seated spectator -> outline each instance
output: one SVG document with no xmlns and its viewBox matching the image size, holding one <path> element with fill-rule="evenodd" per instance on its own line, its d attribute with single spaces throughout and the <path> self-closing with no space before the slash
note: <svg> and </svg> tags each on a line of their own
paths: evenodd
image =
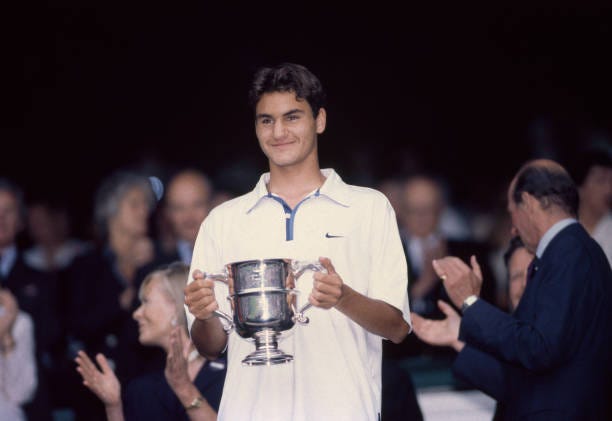
<svg viewBox="0 0 612 421">
<path fill-rule="evenodd" d="M 509 290 L 507 268 L 504 256 L 508 249 L 508 245 L 513 237 L 511 220 L 506 209 L 506 200 L 499 199 L 497 206 L 490 212 L 492 225 L 486 239 L 488 249 L 488 253 L 482 258 L 490 267 L 495 285 L 496 297 L 494 302 L 496 306 L 507 311 L 511 309 L 511 304 L 508 294 Z"/>
<path fill-rule="evenodd" d="M 515 235 L 510 241 L 504 256 L 504 261 L 507 269 L 509 310 L 513 311 L 517 308 L 526 286 L 528 267 L 533 260 L 535 255 L 528 250 L 519 236 Z M 496 413 L 494 420 L 502 419 L 501 415 L 502 411 L 502 405 L 497 402 Z"/>
<path fill-rule="evenodd" d="M 537 159 L 524 163 L 513 178 L 508 190 L 508 208 L 515 230 L 521 237 L 526 247 L 537 255 L 528 266 L 526 287 L 513 314 L 506 314 L 479 297 L 480 288 L 484 280 L 475 257 L 468 263 L 451 256 L 432 262 L 436 272 L 444 281 L 444 286 L 455 305 L 462 308 L 462 319 L 447 310 L 445 320 L 425 320 L 416 314 L 412 315 L 414 330 L 420 337 L 436 345 L 450 345 L 461 349 L 453 365 L 453 373 L 462 380 L 496 399 L 502 406 L 498 414 L 499 419 L 610 420 L 610 392 L 612 367 L 610 358 L 612 343 L 612 271 L 602 248 L 577 221 L 579 200 L 577 187 L 565 169 L 553 160 Z"/>
<path fill-rule="evenodd" d="M 190 264 L 196 238 L 202 222 L 210 210 L 213 191 L 212 183 L 206 175 L 197 169 L 188 168 L 178 171 L 170 179 L 167 185 L 163 209 L 163 214 L 167 222 L 169 230 L 174 241 L 171 249 L 167 249 L 165 255 L 160 257 L 164 260 L 155 261 L 146 266 L 147 273 L 152 269 L 151 265 L 157 266 L 177 260 Z"/>
<path fill-rule="evenodd" d="M 442 320 L 426 319 L 415 313 L 412 314 L 414 332 L 420 339 L 433 346 L 443 346 L 450 347 L 456 352 L 460 352 L 466 344 L 458 339 L 461 316 L 454 306 L 441 300 L 437 303 L 440 310 L 445 316 Z M 528 267 L 535 255 L 527 249 L 519 236 L 513 236 L 509 242 L 503 257 L 506 265 L 506 275 L 508 279 L 509 297 L 511 305 L 511 311 L 515 310 L 519 303 L 526 285 Z M 503 405 L 498 402 L 493 420 L 503 419 L 501 416 Z"/>
<path fill-rule="evenodd" d="M 94 215 L 97 236 L 95 247 L 74 259 L 64 274 L 68 297 L 65 317 L 70 342 L 68 350 L 69 371 L 65 375 L 65 379 L 71 378 L 72 390 L 67 387 L 61 389 L 68 401 L 67 405 L 75 410 L 77 418 L 90 420 L 104 418 L 104 409 L 97 400 L 83 390 L 71 364 L 77 349 L 83 349 L 92 354 L 103 353 L 115 369 L 122 382 L 164 365 L 164 356 L 161 350 L 142 346 L 138 341 L 138 325 L 130 316 L 138 304 L 137 295 L 139 269 L 156 258 L 156 250 L 149 234 L 149 218 L 156 204 L 156 197 L 148 177 L 136 172 L 122 170 L 112 174 L 102 182 L 95 196 Z"/>
<path fill-rule="evenodd" d="M 7 179 L 0 179 L 0 282 L 3 287 L 10 291 L 17 301 L 19 308 L 32 318 L 34 329 L 34 338 L 37 366 L 37 387 L 34 397 L 24 408 L 28 419 L 51 420 L 50 386 L 49 381 L 56 363 L 61 345 L 61 327 L 58 314 L 58 287 L 56 274 L 36 270 L 26 263 L 22 251 L 17 242 L 17 236 L 24 227 L 25 209 L 23 192 L 16 184 Z"/>
<path fill-rule="evenodd" d="M 579 188 L 580 202 L 578 219 L 588 232 L 602 247 L 611 265 L 612 265 L 612 213 L 611 209 L 612 203 L 612 145 L 588 147 L 575 157 L 570 166 L 571 174 Z"/>
<path fill-rule="evenodd" d="M 442 230 L 442 217 L 447 207 L 441 183 L 433 176 L 424 173 L 411 176 L 404 182 L 401 204 L 401 236 L 405 248 L 409 271 L 409 297 L 413 311 L 427 317 L 441 316 L 437 308 L 436 301 L 440 299 L 447 299 L 441 282 L 433 270 L 431 263 L 433 259 L 440 258 L 449 254 L 456 255 L 465 258 L 475 254 L 482 254 L 487 249 L 485 245 L 475 241 L 458 239 L 447 234 Z M 483 286 L 483 296 L 490 298 L 494 296 L 495 284 L 491 282 Z M 488 265 L 484 264 L 483 269 L 489 276 L 490 270 Z"/>
<path fill-rule="evenodd" d="M 516 236 L 511 239 L 504 257 L 507 270 L 508 284 L 508 293 L 510 304 L 510 310 L 514 311 L 518 305 L 526 286 L 527 278 L 527 268 L 535 256 L 527 249 L 519 236 Z"/>
<path fill-rule="evenodd" d="M 141 285 L 139 293 L 141 304 L 133 314 L 139 325 L 139 340 L 143 345 L 161 347 L 167 354 L 166 365 L 164 369 L 134 379 L 127 384 L 127 391 L 122 397 L 120 383 L 103 354 L 96 354 L 96 360 L 101 368 L 97 368 L 85 352 L 80 351 L 76 357 L 77 369 L 83 378 L 85 385 L 101 399 L 105 406 L 108 420 L 176 420 L 187 419 L 216 420 L 216 413 L 220 401 L 225 375 L 225 360 L 208 361 L 197 352 L 189 337 L 184 307 L 184 288 L 188 278 L 189 266 L 181 262 L 176 262 L 163 269 L 156 270 L 149 274 Z"/>
<path fill-rule="evenodd" d="M 0 420 L 26 420 L 25 415 L 21 406 L 33 398 L 37 384 L 37 376 L 34 343 L 33 324 L 29 315 L 19 310 L 16 300 L 8 290 L 0 288 Z"/>
<path fill-rule="evenodd" d="M 71 236 L 68 211 L 65 207 L 48 200 L 37 200 L 30 203 L 27 210 L 27 230 L 33 245 L 24 252 L 25 261 L 31 266 L 42 271 L 55 271 L 65 269 L 72 261 L 74 257 L 84 252 L 88 248 L 88 244 Z"/>
</svg>

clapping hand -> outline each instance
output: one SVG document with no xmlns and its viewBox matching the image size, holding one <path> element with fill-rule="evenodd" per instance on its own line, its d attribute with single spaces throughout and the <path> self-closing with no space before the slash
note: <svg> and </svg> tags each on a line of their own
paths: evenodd
<svg viewBox="0 0 612 421">
<path fill-rule="evenodd" d="M 91 390 L 103 402 L 105 406 L 115 406 L 121 404 L 121 387 L 118 379 L 113 371 L 104 355 L 98 353 L 95 358 L 101 369 L 98 368 L 85 352 L 80 350 L 75 360 L 78 365 L 76 369 L 81 375 L 83 379 L 83 384 Z"/>
<path fill-rule="evenodd" d="M 447 303 L 439 299 L 437 303 L 440 310 L 447 316 L 441 320 L 426 319 L 416 313 L 411 313 L 411 317 L 413 324 L 414 333 L 423 341 L 431 345 L 440 346 L 452 346 L 455 350 L 460 351 L 465 344 L 458 339 L 461 320 L 460 315 Z"/>
<path fill-rule="evenodd" d="M 176 390 L 185 385 L 191 382 L 188 372 L 188 363 L 187 358 L 184 354 L 184 351 L 180 335 L 180 326 L 175 326 L 172 330 L 170 336 L 170 345 L 167 354 L 165 370 L 164 372 L 166 379 L 173 390 Z"/>
<path fill-rule="evenodd" d="M 475 256 L 471 256 L 470 262 L 471 267 L 457 257 L 450 256 L 439 259 L 433 261 L 433 267 L 438 276 L 443 280 L 444 286 L 450 298 L 457 308 L 461 308 L 463 301 L 471 295 L 479 296 L 483 280 L 481 269 Z"/>
</svg>

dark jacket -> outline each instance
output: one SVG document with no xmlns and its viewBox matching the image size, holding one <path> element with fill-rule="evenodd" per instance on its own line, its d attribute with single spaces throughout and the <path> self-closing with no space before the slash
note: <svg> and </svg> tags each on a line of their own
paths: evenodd
<svg viewBox="0 0 612 421">
<path fill-rule="evenodd" d="M 612 370 L 612 274 L 609 263 L 600 247 L 588 234 L 581 225 L 576 223 L 566 227 L 552 239 L 536 266 L 538 270 L 528 282 L 518 307 L 511 316 L 480 299 L 466 310 L 461 323 L 460 338 L 468 344 L 458 355 L 453 368 L 456 375 L 498 400 L 500 404 L 499 419 L 575 420 L 582 419 L 594 420 L 607 419 L 606 408 Z"/>
<path fill-rule="evenodd" d="M 138 420 L 152 421 L 157 420 L 163 421 L 168 420 L 189 420 L 187 414 L 181 403 L 172 390 L 166 380 L 163 370 L 136 378 L 129 383 L 123 399 L 125 417 L 127 421 Z M 226 372 L 225 359 L 220 359 L 213 362 L 207 361 L 199 371 L 194 381 L 195 385 L 207 402 L 217 411 L 220 403 Z"/>
</svg>

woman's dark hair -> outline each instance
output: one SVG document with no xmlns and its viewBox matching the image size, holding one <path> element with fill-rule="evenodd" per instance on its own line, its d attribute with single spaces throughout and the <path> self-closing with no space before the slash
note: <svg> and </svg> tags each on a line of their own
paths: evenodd
<svg viewBox="0 0 612 421">
<path fill-rule="evenodd" d="M 325 106 L 326 96 L 321 83 L 317 77 L 305 67 L 299 64 L 287 63 L 283 63 L 273 67 L 264 67 L 259 69 L 254 76 L 249 93 L 249 103 L 254 109 L 263 94 L 274 92 L 295 92 L 296 98 L 306 100 L 311 108 L 314 116 L 316 117 L 320 109 Z"/>
<path fill-rule="evenodd" d="M 26 211 L 26 207 L 23 190 L 14 182 L 6 178 L 0 178 L 0 191 L 4 191 L 12 195 L 17 203 L 19 216 L 21 222 L 25 222 Z"/>
<path fill-rule="evenodd" d="M 608 168 L 612 168 L 612 153 L 610 148 L 607 148 L 603 146 L 591 146 L 582 150 L 574 157 L 569 165 L 570 172 L 577 185 L 581 186 L 584 182 L 588 174 L 592 167 L 597 166 Z"/>
<path fill-rule="evenodd" d="M 571 216 L 577 216 L 579 201 L 578 191 L 576 186 L 569 174 L 561 167 L 538 165 L 534 165 L 530 163 L 524 166 L 518 173 L 512 196 L 513 201 L 517 204 L 522 203 L 522 193 L 526 192 L 538 199 L 543 208 L 546 209 L 553 205 L 558 206 Z"/>
</svg>

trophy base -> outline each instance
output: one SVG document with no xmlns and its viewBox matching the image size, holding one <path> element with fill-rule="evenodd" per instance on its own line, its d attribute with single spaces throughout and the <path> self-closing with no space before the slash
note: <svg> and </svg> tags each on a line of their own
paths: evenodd
<svg viewBox="0 0 612 421">
<path fill-rule="evenodd" d="M 293 360 L 293 356 L 287 354 L 280 350 L 276 349 L 277 350 L 259 350 L 255 351 L 242 360 L 242 364 L 250 366 L 275 365 L 288 363 Z"/>
<path fill-rule="evenodd" d="M 268 365 L 266 366 L 288 363 L 293 360 L 293 356 L 285 353 L 282 350 L 278 349 L 278 337 L 282 334 L 271 329 L 266 328 L 259 331 L 254 334 L 254 338 L 256 345 L 256 350 L 247 356 L 242 362 L 243 365 L 255 366 Z"/>
</svg>

